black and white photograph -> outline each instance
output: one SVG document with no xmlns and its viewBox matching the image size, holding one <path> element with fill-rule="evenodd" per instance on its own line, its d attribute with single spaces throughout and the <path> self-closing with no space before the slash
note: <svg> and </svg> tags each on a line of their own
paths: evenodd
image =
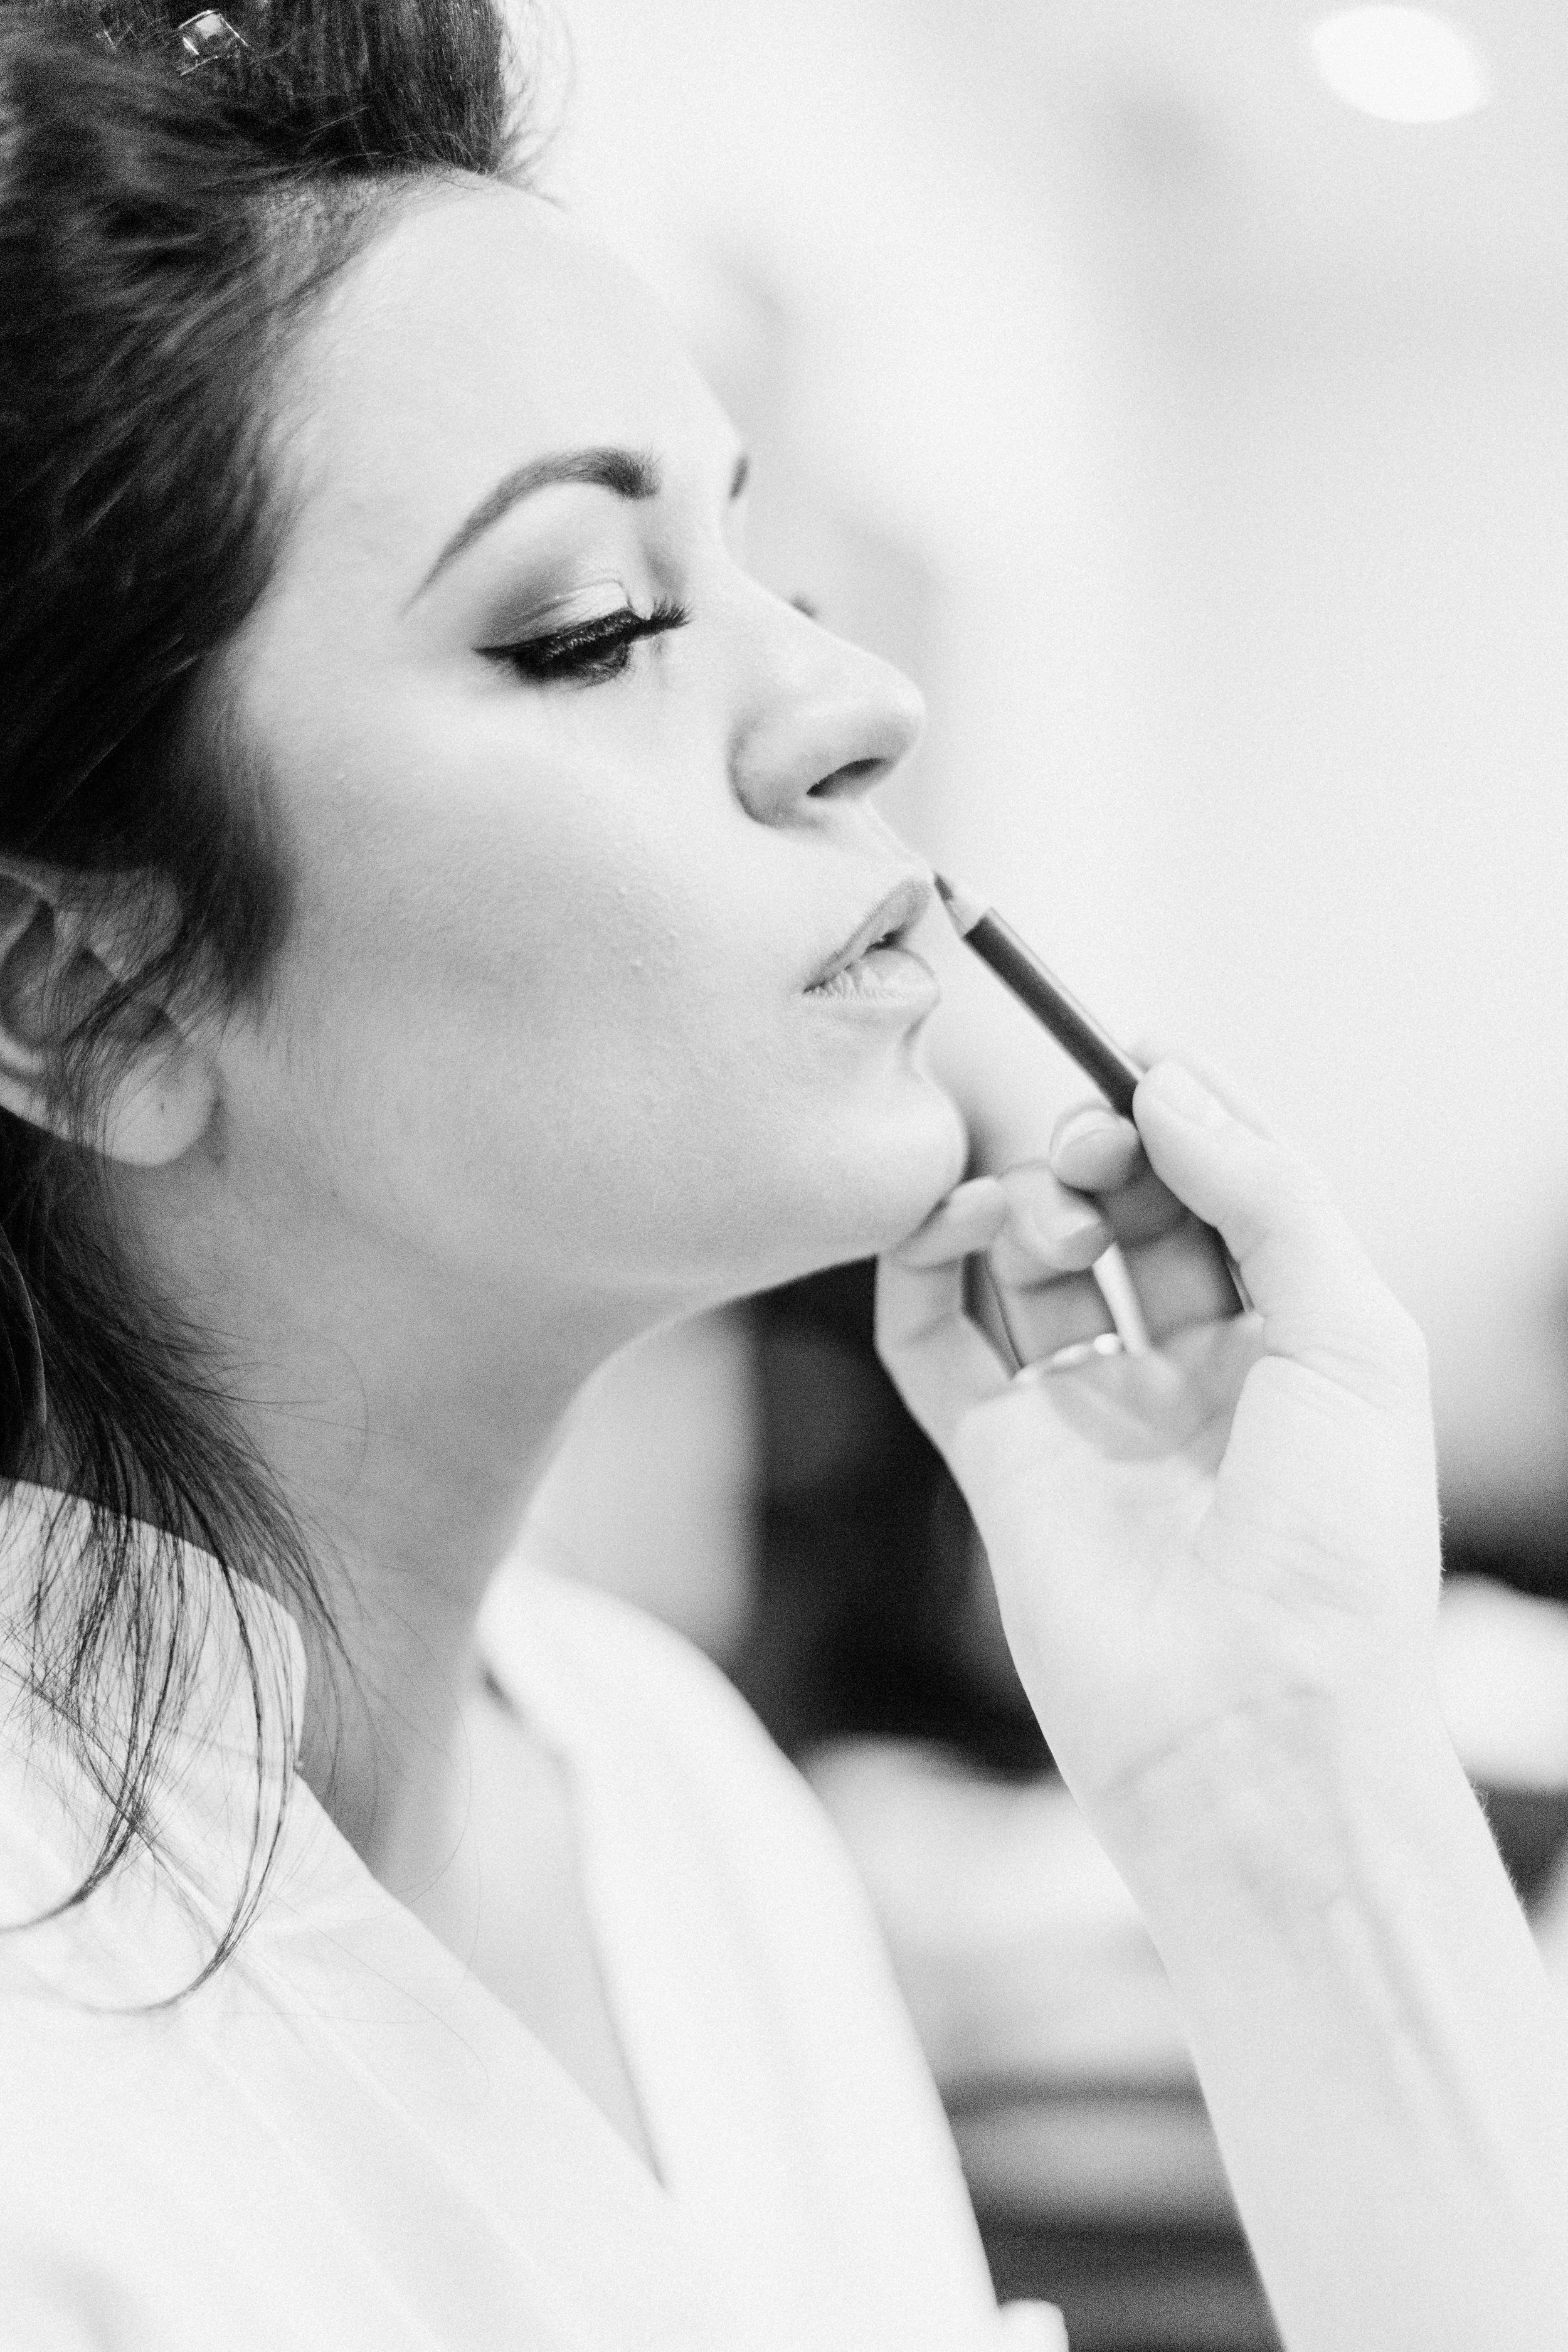
<svg viewBox="0 0 1568 2352">
<path fill-rule="evenodd" d="M 0 2352 L 1568 2352 L 1568 15 L 1549 0 L 0 0 Z"/>
</svg>

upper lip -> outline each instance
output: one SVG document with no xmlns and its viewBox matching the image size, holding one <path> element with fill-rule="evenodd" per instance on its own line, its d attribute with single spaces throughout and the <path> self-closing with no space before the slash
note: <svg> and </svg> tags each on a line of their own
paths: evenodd
<svg viewBox="0 0 1568 2352">
<path fill-rule="evenodd" d="M 884 895 L 808 984 L 814 987 L 826 984 L 873 945 L 889 937 L 900 937 L 914 927 L 929 909 L 933 897 L 933 884 L 925 876 L 907 876 Z"/>
</svg>

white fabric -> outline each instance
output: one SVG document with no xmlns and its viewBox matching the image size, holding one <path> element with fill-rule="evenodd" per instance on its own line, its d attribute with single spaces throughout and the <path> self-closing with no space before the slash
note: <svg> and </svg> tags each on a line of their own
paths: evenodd
<svg viewBox="0 0 1568 2352">
<path fill-rule="evenodd" d="M 211 1603 L 194 1716 L 208 1727 L 183 1742 L 165 1802 L 180 1870 L 161 1874 L 136 1854 L 88 1902 L 48 1927 L 0 1939 L 0 2345 L 55 2352 L 1050 2352 L 1066 2341 L 1048 2306 L 996 2309 L 950 2135 L 858 1885 L 815 1801 L 708 1661 L 640 1613 L 520 1561 L 497 1580 L 480 1628 L 490 1675 L 568 1770 L 584 1895 L 614 2018 L 660 2168 L 661 2186 L 537 2040 L 374 1881 L 302 1785 L 297 1787 L 261 1911 L 239 1949 L 197 1993 L 161 2011 L 140 2007 L 183 1984 L 236 1880 L 254 1782 L 254 1726 L 213 1563 L 187 1551 L 192 1591 Z M 81 1864 L 82 1780 L 15 1699 L 0 1723 L 0 1878 L 5 1918 L 31 1916 L 68 1892 Z M 17 1592 L 47 1499 L 18 1487 L 5 1507 L 0 1590 Z M 298 1707 L 304 1667 L 288 1619 L 253 1594 L 279 1646 Z"/>
</svg>

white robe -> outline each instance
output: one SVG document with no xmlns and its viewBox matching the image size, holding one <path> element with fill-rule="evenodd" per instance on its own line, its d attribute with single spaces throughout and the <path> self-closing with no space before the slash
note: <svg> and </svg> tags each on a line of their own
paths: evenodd
<svg viewBox="0 0 1568 2352">
<path fill-rule="evenodd" d="M 208 1728 L 183 1740 L 160 1815 L 176 1867 L 158 1870 L 138 1851 L 89 1903 L 47 1927 L 0 1936 L 0 2339 L 9 2352 L 1043 2352 L 1066 2341 L 1046 2305 L 997 2310 L 951 2137 L 859 1885 L 818 1805 L 718 1672 L 688 1643 L 637 1612 L 518 1560 L 499 1577 L 481 1618 L 482 1649 L 493 1680 L 566 1769 L 584 1899 L 612 2014 L 661 2171 L 658 2181 L 539 2041 L 374 1880 L 302 1784 L 296 1785 L 260 1911 L 241 1946 L 200 1991 L 162 2011 L 145 2007 L 187 1980 L 248 1850 L 256 1733 L 213 1563 L 186 1551 L 193 1596 L 213 1601 L 195 1702 Z M 16 1630 L 0 1645 L 0 1907 L 14 1921 L 61 1899 L 79 1872 L 88 1801 L 79 1770 L 16 1699 Z M 46 1496 L 18 1486 L 5 1506 L 0 1591 L 15 1607 Z M 279 1645 L 298 1719 L 304 1662 L 285 1613 L 250 1594 Z"/>
</svg>

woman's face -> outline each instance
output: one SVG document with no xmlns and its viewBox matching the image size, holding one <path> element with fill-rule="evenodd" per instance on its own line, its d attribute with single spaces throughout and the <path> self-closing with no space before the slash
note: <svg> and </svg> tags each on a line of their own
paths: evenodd
<svg viewBox="0 0 1568 2352">
<path fill-rule="evenodd" d="M 297 365 L 287 455 L 299 499 L 274 580 L 233 652 L 241 730 L 263 751 L 299 898 L 268 1013 L 231 1032 L 220 1053 L 226 1164 L 294 1219 L 316 1213 L 497 1300 L 540 1286 L 645 1295 L 655 1307 L 731 1294 L 880 1247 L 910 1229 L 961 1171 L 962 1126 L 915 1053 L 936 986 L 913 960 L 881 956 L 832 990 L 812 985 L 860 926 L 905 926 L 922 905 L 924 869 L 872 814 L 867 793 L 916 740 L 921 708 L 908 682 L 756 584 L 742 564 L 735 435 L 639 286 L 534 199 L 496 187 L 444 194 L 397 216 L 344 277 L 310 331 Z"/>
</svg>

